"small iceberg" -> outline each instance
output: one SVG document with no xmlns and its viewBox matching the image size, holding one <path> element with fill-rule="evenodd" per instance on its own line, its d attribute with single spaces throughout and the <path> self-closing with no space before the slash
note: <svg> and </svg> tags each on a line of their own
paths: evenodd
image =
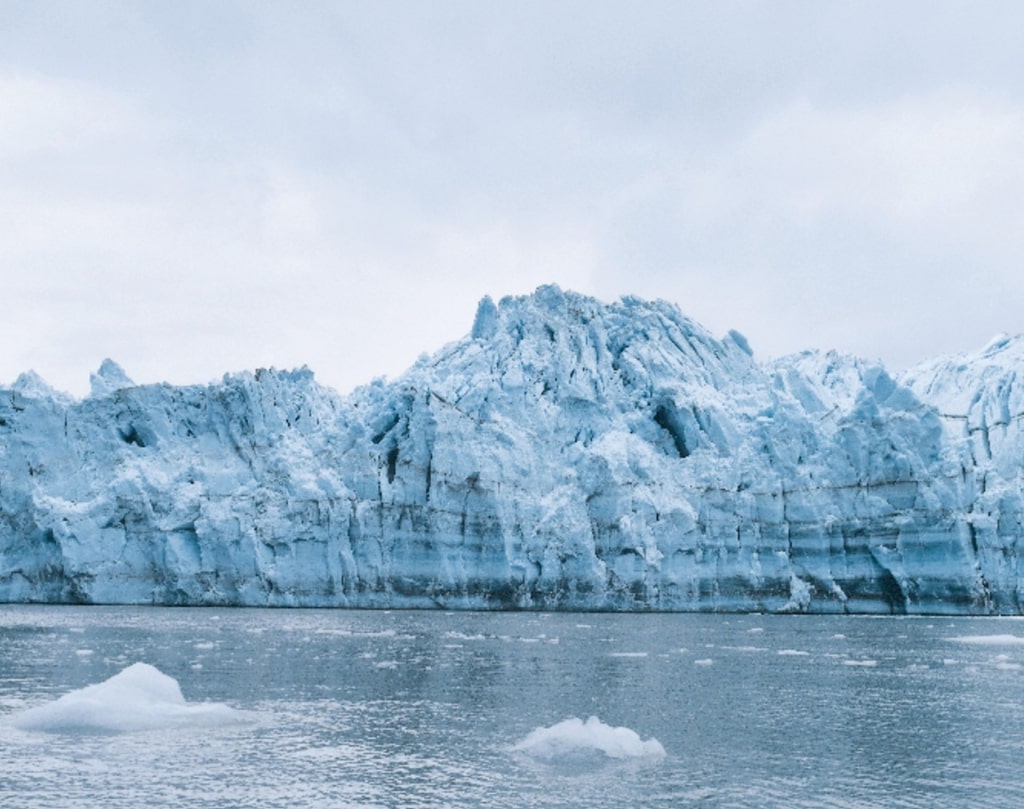
<svg viewBox="0 0 1024 809">
<path fill-rule="evenodd" d="M 104 682 L 73 691 L 53 701 L 16 714 L 10 718 L 11 725 L 23 730 L 51 732 L 106 732 L 113 733 L 188 727 L 213 727 L 245 723 L 250 719 L 248 714 L 220 703 L 187 703 L 176 680 L 148 664 L 135 663 Z"/>
<path fill-rule="evenodd" d="M 537 728 L 514 746 L 513 750 L 539 759 L 550 760 L 585 756 L 597 754 L 613 759 L 638 759 L 661 758 L 665 756 L 665 750 L 657 739 L 642 740 L 638 734 L 629 728 L 608 726 L 595 717 L 591 717 L 584 722 L 578 718 L 571 718 L 549 727 Z"/>
</svg>

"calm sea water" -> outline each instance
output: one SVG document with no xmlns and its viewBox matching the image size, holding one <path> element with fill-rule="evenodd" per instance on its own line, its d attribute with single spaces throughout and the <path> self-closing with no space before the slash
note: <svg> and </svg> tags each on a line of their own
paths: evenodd
<svg viewBox="0 0 1024 809">
<path fill-rule="evenodd" d="M 0 806 L 5 807 L 580 807 L 1019 807 L 1024 800 L 1024 623 L 1008 619 L 959 619 L 665 615 L 536 614 L 30 607 L 0 605 Z M 245 725 L 113 733 L 23 731 L 11 725 L 17 713 L 108 677 L 141 660 L 176 678 L 189 702 L 216 701 L 253 713 Z M 529 733 L 571 717 L 594 717 L 662 742 L 665 757 L 618 760 L 601 756 L 535 759 L 511 749 Z"/>
</svg>

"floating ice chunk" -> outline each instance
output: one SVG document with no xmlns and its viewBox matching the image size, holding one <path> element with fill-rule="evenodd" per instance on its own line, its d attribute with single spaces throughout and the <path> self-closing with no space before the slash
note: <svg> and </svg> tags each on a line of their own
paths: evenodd
<svg viewBox="0 0 1024 809">
<path fill-rule="evenodd" d="M 951 638 L 951 641 L 969 644 L 980 645 L 1024 645 L 1024 637 L 1006 634 L 1000 635 L 982 635 L 960 636 Z"/>
<path fill-rule="evenodd" d="M 603 723 L 596 717 L 591 717 L 584 722 L 578 718 L 571 718 L 549 727 L 537 728 L 512 748 L 536 758 L 548 760 L 592 754 L 602 754 L 609 759 L 663 758 L 666 752 L 660 742 L 653 738 L 643 741 L 634 730 L 623 727 L 612 727 Z"/>
<path fill-rule="evenodd" d="M 97 732 L 123 732 L 182 727 L 205 727 L 229 725 L 248 721 L 248 714 L 218 703 L 187 704 L 176 680 L 145 663 L 135 663 L 104 682 L 70 692 L 54 701 L 24 711 L 13 716 L 11 721 L 14 726 L 24 730 L 56 732 L 90 731 Z"/>
</svg>

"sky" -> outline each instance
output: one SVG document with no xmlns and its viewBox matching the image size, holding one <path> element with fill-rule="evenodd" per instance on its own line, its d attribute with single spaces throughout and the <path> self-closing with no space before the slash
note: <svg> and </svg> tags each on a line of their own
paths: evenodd
<svg viewBox="0 0 1024 809">
<path fill-rule="evenodd" d="M 937 355 L 979 349 L 997 332 L 1024 333 L 1024 135 L 1024 5 L 1017 2 L 796 2 L 792 0 L 424 2 L 0 0 L 0 385 L 33 368 L 55 387 L 81 397 L 104 357 L 113 358 L 137 382 L 206 383 L 232 371 L 310 366 L 320 382 L 344 392 L 380 376 L 397 377 L 420 356 L 468 334 L 479 298 L 526 294 L 548 282 L 610 302 L 625 294 L 669 300 L 718 336 L 736 328 L 762 360 L 816 347 L 882 361 L 894 372 Z"/>
</svg>

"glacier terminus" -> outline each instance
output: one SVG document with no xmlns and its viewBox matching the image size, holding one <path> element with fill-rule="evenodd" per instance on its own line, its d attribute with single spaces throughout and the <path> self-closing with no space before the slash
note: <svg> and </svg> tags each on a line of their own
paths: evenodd
<svg viewBox="0 0 1024 809">
<path fill-rule="evenodd" d="M 1020 554 L 1024 468 L 1024 338 L 999 337 L 976 353 L 940 358 L 894 376 L 877 362 L 813 351 L 761 363 L 737 331 L 718 339 L 670 304 L 627 297 L 610 305 L 548 285 L 527 296 L 481 301 L 469 335 L 420 360 L 398 380 L 377 380 L 344 396 L 317 383 L 309 369 L 232 374 L 209 386 L 137 385 L 109 359 L 93 374 L 91 395 L 79 400 L 54 390 L 31 371 L 0 391 L 0 602 L 574 610 L 1021 614 L 1024 603 Z"/>
</svg>

